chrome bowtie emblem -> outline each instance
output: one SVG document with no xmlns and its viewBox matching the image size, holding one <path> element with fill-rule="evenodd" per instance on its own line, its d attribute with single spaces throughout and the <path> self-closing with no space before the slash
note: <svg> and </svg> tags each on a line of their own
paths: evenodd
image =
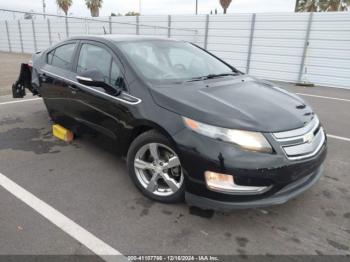
<svg viewBox="0 0 350 262">
<path fill-rule="evenodd" d="M 305 143 L 311 143 L 312 142 L 314 138 L 314 134 L 311 132 L 307 134 L 303 137 L 304 144 Z"/>
</svg>

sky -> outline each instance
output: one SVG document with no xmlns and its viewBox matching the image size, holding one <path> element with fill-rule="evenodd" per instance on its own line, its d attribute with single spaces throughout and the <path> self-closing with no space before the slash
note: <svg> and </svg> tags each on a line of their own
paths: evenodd
<svg viewBox="0 0 350 262">
<path fill-rule="evenodd" d="M 139 1 L 141 1 L 141 15 L 172 14 L 193 14 L 195 11 L 195 0 L 103 0 L 103 5 L 100 11 L 100 16 L 109 16 L 112 12 L 124 14 L 129 11 L 139 11 Z M 295 0 L 233 0 L 228 10 L 228 13 L 276 12 L 294 12 Z M 0 0 L 0 8 L 5 9 L 10 9 L 24 11 L 28 11 L 32 10 L 36 12 L 42 12 L 42 0 Z M 198 8 L 199 14 L 208 14 L 212 10 L 217 9 L 220 14 L 222 12 L 222 8 L 220 7 L 219 0 L 198 0 L 199 6 Z M 73 0 L 73 4 L 69 11 L 69 15 L 80 16 L 89 16 L 90 14 L 85 5 L 85 0 Z M 47 13 L 56 14 L 59 12 L 56 4 L 56 0 L 45 0 L 47 6 L 46 11 Z"/>
</svg>

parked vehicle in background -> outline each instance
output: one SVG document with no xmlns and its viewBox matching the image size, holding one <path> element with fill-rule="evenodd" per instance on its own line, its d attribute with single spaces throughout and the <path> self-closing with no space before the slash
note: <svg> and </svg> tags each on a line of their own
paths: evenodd
<svg viewBox="0 0 350 262">
<path fill-rule="evenodd" d="M 34 54 L 32 65 L 24 65 L 20 79 L 14 86 L 14 97 L 24 96 L 24 87 L 41 96 L 53 121 L 77 132 L 82 126 L 86 126 L 114 139 L 127 158 L 128 171 L 132 180 L 144 195 L 155 200 L 168 203 L 180 201 L 185 197 L 188 204 L 210 209 L 227 209 L 257 207 L 283 203 L 298 195 L 313 185 L 322 176 L 322 164 L 326 156 L 327 147 L 325 133 L 318 118 L 310 107 L 300 98 L 269 83 L 244 74 L 210 53 L 188 42 L 150 37 L 102 35 L 70 38 L 40 53 Z"/>
</svg>

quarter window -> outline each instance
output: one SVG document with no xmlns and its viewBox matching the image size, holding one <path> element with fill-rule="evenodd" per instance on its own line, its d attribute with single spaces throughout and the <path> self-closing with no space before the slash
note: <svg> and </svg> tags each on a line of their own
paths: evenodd
<svg viewBox="0 0 350 262">
<path fill-rule="evenodd" d="M 48 63 L 52 65 L 63 69 L 70 70 L 72 65 L 73 56 L 75 47 L 75 43 L 70 43 L 72 44 L 66 44 L 59 47 L 55 49 L 48 54 Z"/>
</svg>

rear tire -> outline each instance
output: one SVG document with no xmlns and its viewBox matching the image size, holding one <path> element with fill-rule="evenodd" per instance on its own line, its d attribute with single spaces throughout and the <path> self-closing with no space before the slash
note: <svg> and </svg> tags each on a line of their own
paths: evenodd
<svg viewBox="0 0 350 262">
<path fill-rule="evenodd" d="M 139 190 L 147 197 L 160 202 L 167 203 L 173 203 L 183 201 L 184 197 L 184 189 L 185 185 L 184 180 L 184 175 L 179 158 L 175 150 L 175 148 L 165 136 L 154 130 L 150 130 L 142 134 L 135 139 L 130 146 L 127 156 L 127 164 L 130 177 Z"/>
</svg>

